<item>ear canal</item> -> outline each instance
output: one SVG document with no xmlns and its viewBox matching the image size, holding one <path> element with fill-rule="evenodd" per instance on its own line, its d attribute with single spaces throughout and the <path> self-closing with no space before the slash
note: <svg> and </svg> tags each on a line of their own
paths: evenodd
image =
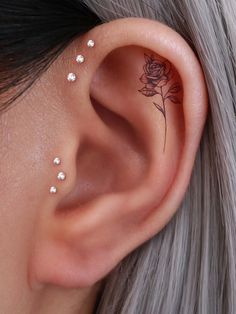
<svg viewBox="0 0 236 314">
<path fill-rule="evenodd" d="M 120 193 L 127 190 L 132 189 L 143 180 L 147 173 L 148 163 L 147 152 L 139 137 L 132 128 L 129 122 L 119 115 L 115 113 L 93 99 L 93 104 L 97 117 L 101 122 L 95 122 L 97 129 L 90 128 L 90 133 L 85 136 L 81 142 L 77 155 L 77 170 L 78 175 L 74 191 L 69 195 L 67 201 L 62 203 L 66 204 L 66 208 L 74 208 L 93 201 L 104 195 L 111 193 Z M 100 128 L 106 130 L 109 134 L 104 142 L 98 142 L 98 138 L 96 133 L 100 133 Z M 63 210 L 62 205 L 59 210 Z"/>
</svg>

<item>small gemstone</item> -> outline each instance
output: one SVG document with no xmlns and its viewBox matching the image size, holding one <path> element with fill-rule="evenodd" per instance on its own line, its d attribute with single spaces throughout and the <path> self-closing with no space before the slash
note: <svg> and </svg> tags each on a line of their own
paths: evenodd
<svg viewBox="0 0 236 314">
<path fill-rule="evenodd" d="M 81 64 L 85 61 L 85 57 L 82 55 L 78 55 L 76 58 L 76 62 Z"/>
<path fill-rule="evenodd" d="M 89 48 L 93 48 L 95 46 L 95 42 L 93 40 L 89 40 L 87 43 L 87 45 Z"/>
<path fill-rule="evenodd" d="M 76 74 L 72 73 L 69 73 L 67 77 L 67 80 L 70 82 L 75 82 L 77 78 Z"/>
<path fill-rule="evenodd" d="M 56 157 L 53 162 L 55 166 L 56 165 L 60 165 L 61 163 L 61 161 L 59 157 Z"/>
<path fill-rule="evenodd" d="M 63 181 L 66 179 L 66 174 L 63 172 L 59 172 L 57 176 L 58 180 Z"/>
<path fill-rule="evenodd" d="M 52 194 L 56 194 L 57 192 L 57 188 L 54 186 L 53 185 L 50 189 L 50 193 Z"/>
</svg>

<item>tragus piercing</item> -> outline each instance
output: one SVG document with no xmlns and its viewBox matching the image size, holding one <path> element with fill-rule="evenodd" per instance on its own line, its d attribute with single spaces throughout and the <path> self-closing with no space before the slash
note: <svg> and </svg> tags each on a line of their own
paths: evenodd
<svg viewBox="0 0 236 314">
<path fill-rule="evenodd" d="M 77 78 L 76 74 L 74 73 L 69 73 L 67 77 L 67 80 L 70 82 L 75 82 Z"/>
<path fill-rule="evenodd" d="M 50 194 L 56 194 L 57 192 L 57 188 L 55 186 L 51 186 L 50 189 Z"/>
<path fill-rule="evenodd" d="M 61 163 L 61 159 L 59 157 L 55 157 L 53 161 L 54 165 L 60 165 Z"/>
<path fill-rule="evenodd" d="M 64 181 L 66 178 L 66 176 L 64 172 L 59 172 L 57 176 L 58 180 Z M 59 166 L 61 163 L 61 159 L 59 157 L 55 157 L 53 160 L 53 164 L 56 166 Z M 56 194 L 57 192 L 58 191 L 56 186 L 51 186 L 49 190 L 50 194 Z"/>
<path fill-rule="evenodd" d="M 66 178 L 66 174 L 62 171 L 58 173 L 57 178 L 59 181 L 64 181 Z"/>
</svg>

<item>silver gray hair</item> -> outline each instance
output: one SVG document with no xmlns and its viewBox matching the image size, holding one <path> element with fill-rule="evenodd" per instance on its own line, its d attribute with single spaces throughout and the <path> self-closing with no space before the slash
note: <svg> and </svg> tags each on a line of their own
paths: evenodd
<svg viewBox="0 0 236 314">
<path fill-rule="evenodd" d="M 236 69 L 235 65 L 236 53 L 236 0 L 94 0 L 83 0 L 98 16 L 107 21 L 123 17 L 144 17 L 157 20 L 171 27 L 184 37 L 197 54 L 203 68 L 209 92 L 210 111 L 206 127 L 198 153 L 190 185 L 181 206 L 169 224 L 159 233 L 127 256 L 106 278 L 105 285 L 96 314 L 191 314 L 195 313 L 204 314 L 236 314 L 236 147 L 236 121 L 235 117 L 236 85 Z"/>
</svg>

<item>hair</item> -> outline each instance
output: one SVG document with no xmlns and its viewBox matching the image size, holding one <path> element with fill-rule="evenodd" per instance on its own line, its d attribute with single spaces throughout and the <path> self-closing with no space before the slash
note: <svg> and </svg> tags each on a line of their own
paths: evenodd
<svg viewBox="0 0 236 314">
<path fill-rule="evenodd" d="M 97 302 L 95 314 L 178 314 L 223 314 L 236 313 L 236 162 L 236 127 L 235 112 L 236 86 L 235 82 L 236 36 L 236 0 L 142 0 L 83 0 L 87 8 L 78 0 L 67 0 L 59 1 L 1 0 L 0 7 L 0 93 L 23 81 L 30 85 L 48 67 L 53 60 L 73 38 L 98 23 L 124 17 L 144 17 L 157 20 L 169 26 L 181 34 L 194 50 L 202 66 L 208 88 L 210 109 L 208 119 L 196 159 L 191 181 L 181 206 L 166 227 L 151 239 L 132 252 L 118 264 L 105 279 L 103 288 Z M 10 10 L 14 13 L 11 17 Z M 19 21 L 21 26 L 18 31 Z"/>
<path fill-rule="evenodd" d="M 74 0 L 12 0 L 1 0 L 0 3 L 0 101 L 0 112 L 5 110 L 22 94 L 32 85 L 74 38 L 81 35 L 101 22 L 99 18 L 90 10 L 86 6 L 83 2 Z"/>
</svg>

